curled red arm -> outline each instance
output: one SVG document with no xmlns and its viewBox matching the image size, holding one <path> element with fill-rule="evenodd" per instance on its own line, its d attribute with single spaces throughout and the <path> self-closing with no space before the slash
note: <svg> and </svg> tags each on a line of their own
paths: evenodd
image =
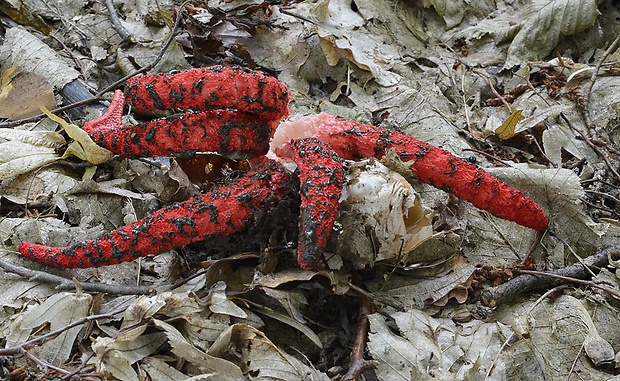
<svg viewBox="0 0 620 381">
<path fill-rule="evenodd" d="M 287 116 L 290 96 L 285 84 L 260 72 L 236 66 L 213 66 L 204 68 L 196 68 L 173 74 L 151 74 L 132 78 L 127 81 L 126 90 L 127 101 L 137 113 L 154 110 L 187 109 L 207 110 L 212 109 L 229 109 L 254 114 L 265 120 L 278 121 Z"/>
<path fill-rule="evenodd" d="M 337 217 L 339 202 L 344 180 L 343 160 L 325 143 L 313 138 L 294 140 L 279 148 L 276 153 L 292 160 L 296 163 L 299 169 L 301 203 L 299 227 L 298 262 L 301 268 L 308 270 L 313 268 L 319 261 Z"/>
<path fill-rule="evenodd" d="M 248 172 L 231 185 L 218 187 L 208 194 L 163 208 L 131 224 L 115 230 L 97 239 L 84 242 L 68 247 L 51 247 L 24 242 L 19 245 L 18 251 L 28 259 L 54 267 L 63 268 L 88 268 L 109 265 L 133 260 L 139 257 L 155 254 L 191 243 L 200 241 L 211 235 L 229 235 L 243 230 L 251 223 L 254 211 L 270 208 L 271 202 L 277 201 L 290 187 L 289 176 L 281 165 L 261 159 L 259 165 Z"/>
<path fill-rule="evenodd" d="M 313 136 L 328 143 L 341 157 L 353 160 L 373 157 L 380 158 L 392 147 L 404 162 L 411 162 L 411 167 L 421 181 L 449 192 L 496 216 L 536 230 L 545 230 L 548 226 L 549 220 L 540 206 L 521 192 L 509 186 L 477 166 L 455 156 L 447 151 L 398 132 L 361 123 L 348 121 L 325 114 L 311 116 L 291 123 L 298 132 L 289 132 L 290 135 Z M 273 139 L 278 140 L 278 132 Z"/>
</svg>

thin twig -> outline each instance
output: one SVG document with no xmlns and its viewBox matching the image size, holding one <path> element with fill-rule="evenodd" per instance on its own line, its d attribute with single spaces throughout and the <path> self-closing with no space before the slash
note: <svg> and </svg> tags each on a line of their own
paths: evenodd
<svg viewBox="0 0 620 381">
<path fill-rule="evenodd" d="M 588 114 L 588 109 L 591 93 L 601 67 L 606 59 L 620 47 L 620 33 L 616 38 L 600 58 L 597 63 L 593 72 L 590 79 L 584 95 L 584 108 Z"/>
<path fill-rule="evenodd" d="M 82 357 L 82 363 L 81 365 L 62 377 L 61 380 L 66 381 L 71 380 L 72 377 L 80 373 L 81 372 L 87 371 L 87 366 L 91 366 L 92 368 L 92 364 L 89 364 L 90 359 L 91 359 L 96 355 L 92 352 L 90 352 L 88 356 L 84 357 Z"/>
<path fill-rule="evenodd" d="M 620 181 L 620 175 L 613 167 L 607 156 L 586 136 L 584 132 L 583 132 L 571 123 L 569 119 L 568 119 L 562 111 L 559 115 L 567 124 L 571 130 L 577 132 L 580 136 L 590 147 L 606 164 L 608 168 L 612 173 L 616 179 L 616 180 Z M 581 113 L 584 115 L 586 113 Z"/>
<path fill-rule="evenodd" d="M 608 213 L 609 215 L 620 216 L 617 211 L 614 210 L 606 207 L 595 204 L 585 199 L 581 199 L 581 203 L 582 201 L 587 207 L 595 209 Z"/>
<path fill-rule="evenodd" d="M 95 97 L 87 99 L 81 101 L 72 103 L 72 104 L 59 107 L 55 109 L 48 111 L 53 114 L 58 114 L 63 112 L 69 110 L 82 106 L 97 102 L 101 99 L 98 97 Z M 40 120 L 46 116 L 45 114 L 39 114 L 31 117 L 8 122 L 0 123 L 0 128 L 9 128 L 17 126 L 28 123 L 36 122 Z"/>
<path fill-rule="evenodd" d="M 47 368 L 51 369 L 64 375 L 66 375 L 70 373 L 68 370 L 55 366 L 46 362 L 45 362 L 34 355 L 30 353 L 25 349 L 24 348 L 20 348 L 20 353 L 38 365 L 39 365 L 39 367 L 44 369 Z"/>
<path fill-rule="evenodd" d="M 61 290 L 74 290 L 76 287 L 74 280 L 44 272 L 30 269 L 20 266 L 14 265 L 4 261 L 0 260 L 0 268 L 7 272 L 19 275 L 32 281 L 36 281 L 49 284 L 57 284 L 56 289 Z M 80 284 L 81 288 L 87 291 L 121 295 L 139 295 L 150 294 L 154 292 L 153 288 L 142 286 L 113 285 L 98 283 L 85 282 Z"/>
<path fill-rule="evenodd" d="M 499 94 L 499 93 L 495 87 L 495 85 L 489 75 L 483 72 L 475 70 L 474 72 L 482 76 L 487 82 L 491 90 L 498 99 L 500 99 L 503 104 L 508 110 L 510 112 L 512 112 L 512 108 L 510 104 L 506 101 L 503 95 Z"/>
<path fill-rule="evenodd" d="M 594 255 L 582 260 L 585 265 L 578 263 L 568 267 L 537 274 L 522 273 L 523 275 L 516 277 L 501 285 L 484 291 L 482 297 L 483 302 L 488 306 L 495 307 L 526 293 L 542 289 L 546 289 L 567 283 L 568 280 L 577 279 L 586 279 L 592 276 L 591 268 L 600 268 L 608 265 L 609 259 L 616 260 L 620 257 L 620 245 L 615 245 L 601 251 Z"/>
<path fill-rule="evenodd" d="M 617 198 L 609 194 L 593 190 L 591 190 L 585 189 L 587 190 L 583 190 L 587 193 L 598 195 L 604 198 L 607 198 L 614 201 L 616 203 L 620 205 L 620 199 Z"/>
<path fill-rule="evenodd" d="M 112 0 L 106 0 L 105 2 L 110 18 L 112 24 L 112 28 L 117 32 L 123 41 L 129 41 L 135 44 L 135 37 L 128 32 L 122 24 L 117 12 L 115 8 Z"/>
<path fill-rule="evenodd" d="M 305 21 L 314 25 L 316 25 L 318 24 L 314 21 L 307 18 L 296 13 L 294 13 L 280 7 L 279 9 L 280 13 L 299 19 L 303 21 Z"/>
<path fill-rule="evenodd" d="M 526 274 L 544 276 L 550 277 L 566 281 L 567 282 L 574 283 L 582 285 L 600 289 L 609 293 L 620 299 L 620 293 L 618 291 L 591 281 L 579 279 L 549 272 L 545 272 L 529 270 L 524 270 L 516 269 L 515 272 L 517 274 Z"/>
<path fill-rule="evenodd" d="M 361 297 L 360 314 L 358 321 L 358 330 L 351 354 L 351 364 L 349 370 L 340 380 L 345 381 L 358 380 L 360 376 L 365 370 L 374 368 L 377 366 L 377 362 L 373 360 L 368 360 L 364 359 L 364 355 L 366 347 L 366 342 L 368 335 L 368 316 L 371 312 L 369 298 Z"/>
<path fill-rule="evenodd" d="M 404 307 L 401 303 L 384 298 L 380 297 L 369 292 L 360 287 L 355 285 L 351 282 L 348 282 L 349 287 L 353 290 L 365 297 L 369 299 L 391 307 L 399 311 L 405 311 Z"/>
</svg>

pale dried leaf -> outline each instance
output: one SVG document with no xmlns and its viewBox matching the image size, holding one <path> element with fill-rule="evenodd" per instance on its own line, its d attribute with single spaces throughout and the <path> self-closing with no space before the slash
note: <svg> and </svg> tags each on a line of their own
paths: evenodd
<svg viewBox="0 0 620 381">
<path fill-rule="evenodd" d="M 175 381 L 188 380 L 189 376 L 179 371 L 158 358 L 154 357 L 149 357 L 140 362 L 140 366 L 150 377 L 152 380 L 163 381 Z"/>
<path fill-rule="evenodd" d="M 521 16 L 520 14 L 514 14 L 507 10 L 506 12 L 502 12 L 494 17 L 489 17 L 481 21 L 470 27 L 455 32 L 453 39 L 460 39 L 465 38 L 473 40 L 483 39 L 486 35 L 490 35 L 493 39 L 495 43 L 491 46 L 496 49 L 496 46 L 513 39 L 520 29 L 520 25 L 518 22 Z M 527 7 L 521 7 L 520 10 L 524 12 Z"/>
<path fill-rule="evenodd" d="M 262 332 L 250 326 L 243 324 L 235 324 L 222 334 L 209 351 L 210 354 L 224 355 L 223 350 L 240 355 L 239 363 L 245 373 L 250 373 L 258 379 L 280 380 L 284 381 L 293 380 L 330 380 L 325 374 L 303 363 L 295 357 L 290 355 L 276 347 Z"/>
<path fill-rule="evenodd" d="M 614 350 L 610 344 L 600 336 L 595 325 L 590 315 L 581 301 L 572 296 L 564 295 L 555 301 L 555 308 L 558 312 L 558 321 L 566 319 L 565 314 L 576 317 L 579 321 L 579 325 L 583 324 L 586 328 L 583 346 L 587 355 L 596 366 L 612 362 L 615 355 Z"/>
<path fill-rule="evenodd" d="M 586 212 L 581 201 L 584 192 L 581 186 L 579 177 L 572 171 L 568 169 L 532 169 L 524 165 L 516 165 L 511 168 L 489 168 L 489 172 L 515 188 L 520 190 L 533 199 L 543 208 L 550 219 L 550 224 L 560 236 L 567 240 L 580 255 L 586 256 L 591 255 L 598 250 L 601 240 L 607 228 L 607 224 L 603 223 L 598 224 L 594 222 Z"/>
<path fill-rule="evenodd" d="M 3 43 L 0 47 L 0 59 L 3 69 L 10 67 L 17 67 L 24 71 L 30 72 L 45 78 L 56 89 L 62 89 L 65 85 L 79 77 L 80 73 L 72 68 L 74 67 L 58 57 L 55 51 L 21 26 L 17 26 L 7 30 Z"/>
<path fill-rule="evenodd" d="M 152 296 L 142 296 L 135 301 L 127 308 L 123 322 L 122 327 L 127 327 L 153 317 L 156 313 L 171 318 L 177 318 L 203 311 L 203 307 L 199 305 L 194 296 L 187 292 L 177 292 L 165 291 Z"/>
<path fill-rule="evenodd" d="M 589 359 L 593 362 L 595 366 L 601 366 L 612 363 L 615 357 L 615 353 L 613 348 L 610 343 L 602 338 L 596 330 L 591 330 L 585 339 L 584 344 L 584 349 Z"/>
<path fill-rule="evenodd" d="M 228 380 L 232 381 L 239 380 L 244 378 L 243 374 L 240 368 L 231 362 L 204 352 L 200 350 L 188 342 L 178 330 L 171 325 L 155 318 L 154 324 L 166 333 L 172 352 L 180 358 L 189 361 L 204 372 L 215 372 L 219 374 L 221 380 Z"/>
<path fill-rule="evenodd" d="M 261 286 L 269 288 L 276 288 L 281 285 L 293 282 L 300 282 L 308 281 L 316 276 L 320 276 L 316 272 L 297 269 L 290 270 L 286 270 L 270 274 L 259 274 L 254 280 L 253 284 L 256 286 Z"/>
<path fill-rule="evenodd" d="M 134 338 L 132 337 L 120 336 L 115 338 L 110 342 L 104 341 L 106 348 L 116 350 L 131 364 L 141 360 L 157 352 L 157 351 L 167 340 L 166 335 L 161 332 L 154 332 L 156 333 L 145 334 Z M 93 350 L 97 353 L 95 349 L 97 342 L 93 343 Z"/>
<path fill-rule="evenodd" d="M 533 3 L 529 14 L 521 20 L 522 26 L 510 45 L 504 66 L 508 68 L 529 61 L 539 60 L 551 53 L 558 43 L 561 36 L 569 36 L 581 32 L 594 24 L 599 14 L 596 0 L 538 0 Z"/>
<path fill-rule="evenodd" d="M 382 318 L 374 315 L 368 316 L 370 327 L 368 346 L 369 354 L 378 362 L 377 371 L 379 380 L 406 381 L 411 381 L 411 373 L 415 366 L 423 359 L 419 349 L 403 338 L 392 334 Z M 431 349 L 430 344 L 426 344 L 424 350 L 426 357 L 430 357 Z"/>
<path fill-rule="evenodd" d="M 248 316 L 243 309 L 236 305 L 233 301 L 229 300 L 226 294 L 226 283 L 222 281 L 214 284 L 209 291 L 208 300 L 208 307 L 212 312 L 225 315 L 241 318 L 245 318 Z"/>
<path fill-rule="evenodd" d="M 260 330 L 264 329 L 266 323 L 264 319 L 257 313 L 256 313 L 251 309 L 246 309 L 245 311 L 248 317 L 243 319 L 236 318 L 232 318 L 231 321 L 233 323 L 241 323 L 249 325 L 255 328 Z"/>
<path fill-rule="evenodd" d="M 413 375 L 424 375 L 433 374 L 439 379 L 465 380 L 473 374 L 479 376 L 478 369 L 487 370 L 502 346 L 506 330 L 499 324 L 474 321 L 457 325 L 450 319 L 443 318 L 439 319 L 432 318 L 417 310 L 404 311 L 391 314 L 401 335 L 395 334 L 385 321 L 385 317 L 380 314 L 369 315 L 370 330 L 368 348 L 372 357 L 378 361 L 377 375 L 380 380 L 410 380 Z"/>
<path fill-rule="evenodd" d="M 22 3 L 26 5 L 32 12 L 40 15 L 46 18 L 55 20 L 60 19 L 67 21 L 80 14 L 84 5 L 81 0 L 69 0 L 57 2 L 50 2 L 43 0 L 24 0 Z"/>
<path fill-rule="evenodd" d="M 210 345 L 218 338 L 220 334 L 230 326 L 231 322 L 230 316 L 226 315 L 215 314 L 203 311 L 198 313 L 191 314 L 183 317 L 183 322 L 179 329 L 180 329 L 185 337 L 194 345 L 203 350 L 207 350 Z"/>
<path fill-rule="evenodd" d="M 96 356 L 96 361 L 99 368 L 108 371 L 116 378 L 123 381 L 140 381 L 135 371 L 131 366 L 128 360 L 124 357 L 123 353 L 115 348 L 115 344 L 113 338 L 99 337 L 92 346 L 92 348 Z"/>
<path fill-rule="evenodd" d="M 139 339 L 139 338 L 148 328 L 146 324 L 140 324 L 130 328 L 125 328 L 120 331 L 114 332 L 114 336 L 115 342 L 128 342 Z"/>
<path fill-rule="evenodd" d="M 608 77 L 599 77 L 593 86 L 589 104 L 589 109 L 593 125 L 603 128 L 607 133 L 612 134 L 612 138 L 611 142 L 618 142 L 620 130 L 617 127 L 617 122 L 620 118 L 620 76 L 610 76 Z"/>
<path fill-rule="evenodd" d="M 4 320 L 2 324 L 2 328 L 7 332 L 5 338 L 7 341 L 7 347 L 12 347 L 16 343 L 22 343 L 28 341 L 30 338 L 31 329 L 21 329 L 21 325 L 26 315 L 22 313 L 17 315 L 7 316 L 7 319 Z"/>
<path fill-rule="evenodd" d="M 65 144 L 65 140 L 63 136 L 58 133 L 49 131 L 34 131 L 11 129 L 4 129 L 0 129 L 0 138 L 15 142 L 20 142 L 34 147 L 54 149 L 59 145 Z M 3 148 L 0 158 L 4 157 L 5 153 Z M 9 145 L 6 149 L 11 149 Z"/>
<path fill-rule="evenodd" d="M 198 313 L 204 310 L 204 307 L 197 302 L 195 295 L 189 292 L 176 292 L 177 290 L 174 292 L 162 292 L 157 294 L 157 298 L 163 300 L 165 304 L 163 306 L 157 313 L 170 318 L 180 318 L 194 313 Z"/>
<path fill-rule="evenodd" d="M 206 274 L 201 274 L 197 276 L 194 276 L 190 279 L 186 280 L 183 284 L 175 288 L 175 291 L 181 293 L 185 292 L 190 293 L 198 291 L 204 289 L 206 284 Z"/>
<path fill-rule="evenodd" d="M 330 1 L 319 1 L 314 10 L 315 17 L 320 21 L 318 31 L 323 49 L 330 64 L 335 66 L 341 58 L 345 58 L 363 70 L 369 70 L 379 84 L 384 85 L 396 84 L 399 76 L 389 70 L 393 66 L 394 62 L 400 60 L 402 55 L 397 44 L 385 44 L 385 38 L 380 34 L 374 33 L 375 24 L 368 21 L 377 18 L 390 21 L 384 25 L 390 25 L 390 31 L 383 29 L 383 33 L 392 34 L 406 40 L 409 44 L 409 49 L 414 49 L 415 45 L 422 47 L 421 41 L 411 34 L 410 24 L 415 26 L 415 21 L 410 13 L 399 8 L 399 4 L 395 4 L 395 7 L 380 7 L 372 2 L 359 2 L 360 12 L 353 11 L 348 0 L 332 0 Z"/>
<path fill-rule="evenodd" d="M 23 174 L 27 173 L 52 163 L 60 159 L 60 156 L 54 153 L 30 153 L 28 156 L 16 158 L 4 163 L 0 164 L 0 180 L 11 178 Z M 0 149 L 2 149 L 1 145 Z"/>
<path fill-rule="evenodd" d="M 66 191 L 65 195 L 78 194 L 95 194 L 99 193 L 104 194 L 115 195 L 138 200 L 145 200 L 145 195 L 125 189 L 129 187 L 129 181 L 124 179 L 115 179 L 111 180 L 98 182 L 93 180 L 86 180 L 75 183 L 74 187 Z"/>
<path fill-rule="evenodd" d="M 564 104 L 557 104 L 550 106 L 546 107 L 537 109 L 534 114 L 524 118 L 518 123 L 515 133 L 531 129 L 544 122 L 545 120 L 550 119 L 557 117 L 561 113 L 567 111 L 571 106 Z"/>
<path fill-rule="evenodd" d="M 60 156 L 54 151 L 57 146 L 65 143 L 64 139 L 61 135 L 54 132 L 38 131 L 31 131 L 8 129 L 0 129 L 0 138 L 8 140 L 7 142 L 0 144 L 0 180 L 14 177 L 42 167 L 60 159 Z"/>
<path fill-rule="evenodd" d="M 522 163 L 509 168 L 488 168 L 487 171 L 534 200 L 541 206 L 549 218 L 551 228 L 571 245 L 581 257 L 594 254 L 600 248 L 609 225 L 605 222 L 595 223 L 586 212 L 580 199 L 583 195 L 579 177 L 570 169 L 532 169 Z M 464 218 L 466 218 L 469 227 L 465 233 L 462 249 L 464 255 L 473 263 L 483 263 L 495 266 L 521 262 L 536 238 L 536 232 L 512 222 L 493 217 L 468 205 L 462 205 Z M 573 256 L 567 256 L 563 244 L 545 235 L 544 243 L 547 247 L 549 258 L 559 267 L 574 262 Z"/>
<path fill-rule="evenodd" d="M 306 296 L 302 291 L 297 289 L 289 290 L 284 290 L 269 288 L 262 288 L 265 294 L 279 302 L 289 315 L 301 323 L 306 323 L 301 311 L 308 303 Z"/>
<path fill-rule="evenodd" d="M 70 21 L 79 29 L 79 33 L 70 33 L 67 37 L 67 41 L 74 44 L 91 48 L 91 56 L 94 60 L 97 55 L 104 56 L 104 52 L 110 51 L 115 51 L 111 49 L 103 49 L 110 45 L 117 46 L 123 41 L 113 26 L 109 16 L 102 13 L 79 15 Z M 124 17 L 122 24 L 124 28 L 128 25 L 127 22 L 132 21 Z"/>
<path fill-rule="evenodd" d="M 447 98 L 445 92 L 435 80 L 431 80 L 428 75 L 420 78 L 413 78 L 399 77 L 397 83 L 392 86 L 380 87 L 374 95 L 380 109 L 390 111 L 387 120 L 389 125 L 398 127 L 401 131 L 418 139 L 459 154 L 463 148 L 470 148 L 459 135 L 459 129 L 447 116 L 453 113 L 452 109 L 453 105 Z"/>
<path fill-rule="evenodd" d="M 448 29 L 454 28 L 456 26 L 461 23 L 465 14 L 465 3 L 457 0 L 424 0 L 422 3 L 425 8 L 433 7 L 436 12 L 441 16 L 442 16 L 445 22 Z"/>
<path fill-rule="evenodd" d="M 513 318 L 512 327 L 517 335 L 510 345 L 506 347 L 500 357 L 500 362 L 505 362 L 507 371 L 513 368 L 514 364 L 522 364 L 526 365 L 519 373 L 525 372 L 534 378 L 557 379 L 565 379 L 575 366 L 582 370 L 584 377 L 588 379 L 608 379 L 584 360 L 584 344 L 588 344 L 589 337 L 599 344 L 599 349 L 596 353 L 598 359 L 604 358 L 607 362 L 613 351 L 603 340 L 597 340 L 596 334 L 591 337 L 591 332 L 596 332 L 589 312 L 585 310 L 581 301 L 572 296 L 563 295 L 556 299 L 546 298 L 542 300 L 531 299 L 511 306 L 509 311 L 502 312 Z M 532 358 L 532 350 L 537 354 Z M 532 363 L 524 363 L 527 358 Z"/>
<path fill-rule="evenodd" d="M 255 310 L 260 313 L 266 316 L 277 320 L 287 325 L 288 325 L 304 334 L 311 341 L 319 348 L 323 346 L 319 338 L 315 332 L 306 325 L 302 323 L 295 319 L 272 310 L 266 307 L 254 306 Z"/>
<path fill-rule="evenodd" d="M 41 169 L 35 172 L 22 175 L 4 182 L 1 186 L 3 197 L 8 199 L 17 204 L 23 205 L 28 202 L 32 202 L 41 197 L 52 197 L 51 203 L 56 203 L 59 208 L 62 212 L 67 212 L 68 210 L 65 204 L 63 195 L 75 186 L 78 182 L 70 172 L 65 169 L 51 165 L 50 167 Z"/>
<path fill-rule="evenodd" d="M 154 296 L 142 296 L 130 305 L 125 312 L 123 322 L 121 328 L 128 327 L 153 317 L 165 304 L 166 301 L 156 295 Z"/>
<path fill-rule="evenodd" d="M 0 322 L 6 317 L 14 315 L 14 311 L 18 310 L 27 302 L 33 300 L 43 300 L 53 294 L 58 292 L 51 286 L 42 282 L 34 284 L 31 280 L 18 277 L 3 271 L 0 275 L 0 284 L 2 284 L 2 291 L 0 295 Z M 24 220 L 20 218 L 3 218 L 0 222 L 0 248 L 5 247 L 9 244 L 5 240 L 15 239 L 10 232 L 15 231 L 19 225 L 24 223 Z M 14 259 L 17 257 L 15 253 L 0 249 L 0 260 L 15 263 Z"/>
<path fill-rule="evenodd" d="M 456 32 L 453 38 L 479 39 L 483 42 L 483 37 L 488 33 L 495 41 L 493 48 L 497 52 L 502 51 L 496 47 L 506 42 L 511 41 L 504 66 L 508 68 L 518 65 L 523 65 L 530 61 L 542 60 L 554 50 L 558 44 L 560 37 L 574 35 L 594 25 L 599 14 L 596 0 L 535 0 L 524 6 L 503 9 L 500 13 L 479 22 L 475 25 Z"/>
<path fill-rule="evenodd" d="M 415 306 L 420 308 L 439 300 L 450 294 L 458 285 L 466 283 L 473 273 L 475 269 L 474 265 L 460 256 L 458 256 L 449 262 L 442 265 L 442 276 L 434 276 L 428 277 L 410 285 L 393 289 L 388 291 L 389 295 L 399 300 L 405 305 Z"/>
<path fill-rule="evenodd" d="M 23 330 L 32 329 L 46 323 L 50 323 L 50 330 L 56 330 L 66 326 L 71 323 L 88 315 L 92 296 L 88 294 L 72 293 L 57 293 L 59 294 L 53 295 L 40 305 L 32 309 L 28 310 L 20 327 Z M 52 364 L 59 365 L 68 360 L 75 340 L 82 327 L 78 326 L 69 329 L 61 334 L 56 338 L 46 343 L 37 350 L 39 358 Z"/>
<path fill-rule="evenodd" d="M 548 126 L 543 133 L 542 140 L 545 153 L 553 163 L 562 163 L 562 150 L 565 150 L 579 159 L 587 158 L 587 163 L 594 163 L 598 162 L 597 155 L 589 145 L 584 141 L 575 139 L 575 131 L 571 130 L 565 123 L 556 123 Z"/>
</svg>

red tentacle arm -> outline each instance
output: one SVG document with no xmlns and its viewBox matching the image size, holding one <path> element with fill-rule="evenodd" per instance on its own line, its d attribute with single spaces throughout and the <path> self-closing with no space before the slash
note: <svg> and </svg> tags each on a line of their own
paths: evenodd
<svg viewBox="0 0 620 381">
<path fill-rule="evenodd" d="M 127 101 L 131 104 L 134 111 L 141 112 L 156 110 L 185 109 L 207 110 L 212 109 L 229 109 L 258 115 L 262 119 L 270 121 L 278 121 L 288 115 L 288 104 L 291 98 L 286 86 L 275 78 L 259 72 L 240 67 L 220 66 L 213 66 L 206 68 L 196 68 L 173 74 L 152 74 L 129 79 L 126 88 Z"/>
<path fill-rule="evenodd" d="M 126 157 L 177 156 L 191 156 L 198 152 L 216 152 L 233 159 L 243 159 L 265 154 L 269 148 L 269 140 L 272 134 L 272 126 L 253 115 L 225 110 L 214 110 L 199 112 L 187 112 L 176 118 L 164 118 L 136 125 L 122 125 L 122 114 L 124 98 L 123 93 L 117 90 L 106 113 L 100 117 L 85 123 L 83 128 L 96 143 L 117 154 Z"/>
<path fill-rule="evenodd" d="M 199 151 L 208 152 L 218 152 L 232 159 L 243 159 L 265 154 L 268 150 L 268 143 L 279 120 L 288 115 L 288 106 L 290 95 L 283 83 L 262 73 L 238 67 L 215 66 L 207 68 L 197 68 L 174 74 L 154 74 L 131 78 L 126 85 L 126 100 L 136 112 L 177 109 L 194 110 L 176 118 L 165 118 L 133 126 L 123 126 L 122 115 L 125 98 L 122 92 L 116 91 L 107 112 L 100 117 L 84 124 L 83 128 L 96 143 L 119 155 L 128 157 L 151 156 L 190 156 Z"/>
<path fill-rule="evenodd" d="M 303 269 L 308 270 L 314 268 L 320 259 L 336 219 L 344 180 L 343 160 L 325 143 L 313 138 L 291 141 L 277 149 L 276 153 L 281 156 L 289 158 L 297 164 L 299 170 L 301 202 L 299 227 L 298 262 Z"/>
<path fill-rule="evenodd" d="M 290 177 L 282 166 L 265 159 L 254 161 L 260 164 L 248 172 L 230 186 L 222 186 L 205 195 L 163 208 L 129 225 L 113 231 L 99 238 L 68 247 L 51 247 L 23 242 L 19 246 L 18 251 L 27 258 L 53 267 L 64 268 L 86 268 L 110 265 L 133 260 L 139 257 L 155 254 L 202 240 L 211 235 L 229 235 L 243 230 L 251 223 L 254 213 L 259 210 L 268 208 L 273 201 L 279 200 L 290 187 Z"/>
<path fill-rule="evenodd" d="M 522 193 L 499 180 L 475 165 L 459 158 L 446 151 L 398 132 L 360 123 L 348 121 L 325 114 L 320 114 L 293 122 L 293 128 L 299 132 L 285 132 L 291 135 L 306 136 L 313 136 L 328 143 L 341 157 L 354 160 L 372 157 L 380 158 L 392 147 L 404 162 L 411 162 L 411 167 L 421 181 L 449 192 L 496 216 L 539 231 L 547 228 L 549 221 L 541 207 Z M 273 144 L 277 145 L 281 138 L 277 132 Z"/>
</svg>

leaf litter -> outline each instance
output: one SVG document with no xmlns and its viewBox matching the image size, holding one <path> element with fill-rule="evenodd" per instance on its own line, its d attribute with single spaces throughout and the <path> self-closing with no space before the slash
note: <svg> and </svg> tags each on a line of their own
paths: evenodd
<svg viewBox="0 0 620 381">
<path fill-rule="evenodd" d="M 429 1 L 419 3 L 323 0 L 273 5 L 261 2 L 209 2 L 209 8 L 198 5 L 184 17 L 184 30 L 154 70 L 161 72 L 234 60 L 275 69 L 294 94 L 293 112 L 312 114 L 327 110 L 348 118 L 386 125 L 473 160 L 540 203 L 550 217 L 553 229 L 582 257 L 596 253 L 618 234 L 617 182 L 590 144 L 576 137 L 575 127 L 587 131 L 578 108 L 595 64 L 619 31 L 609 23 L 619 12 L 612 3 L 577 0 L 557 1 L 534 0 L 516 7 L 508 3 Z M 611 328 L 619 325 L 612 297 L 569 287 L 561 297 L 531 295 L 492 310 L 477 302 L 475 267 L 481 263 L 502 269 L 522 261 L 535 236 L 532 231 L 492 217 L 427 186 L 411 183 L 423 206 L 435 211 L 433 235 L 403 255 L 396 249 L 385 250 L 381 263 L 371 259 L 360 263 L 374 266 L 375 276 L 362 283 L 384 306 L 369 317 L 368 353 L 377 363 L 377 379 L 447 378 L 452 379 L 520 379 L 526 376 L 564 379 L 577 373 L 589 379 L 606 379 L 614 372 L 604 367 L 618 350 Z M 171 286 L 191 273 L 183 256 L 175 252 L 140 261 L 141 280 L 159 291 L 157 295 L 123 300 L 124 315 L 71 329 L 33 354 L 41 360 L 71 370 L 82 364 L 115 379 L 134 380 L 146 373 L 154 379 L 181 379 L 201 375 L 213 379 L 267 378 L 272 379 L 323 379 L 340 376 L 350 363 L 348 348 L 354 340 L 357 304 L 346 260 L 334 255 L 328 259 L 331 270 L 316 274 L 295 270 L 255 273 L 257 250 L 218 260 L 218 253 L 207 252 L 212 265 L 202 276 L 170 291 Z M 31 132 L 0 128 L 2 161 L 31 156 L 5 172 L 0 188 L 2 261 L 27 264 L 9 251 L 24 240 L 66 245 L 157 208 L 171 200 L 180 185 L 160 163 L 125 163 L 100 166 L 89 181 L 80 169 L 58 171 L 56 145 L 69 140 L 56 132 Z M 26 6 L 59 26 L 74 61 L 63 58 L 53 41 L 19 27 L 9 28 L 0 51 L 3 71 L 13 67 L 42 76 L 58 91 L 77 77 L 75 60 L 86 83 L 100 89 L 140 65 L 151 64 L 169 33 L 176 7 L 161 2 L 138 7 L 124 3 L 118 9 L 126 18 L 121 24 L 138 43 L 122 44 L 107 10 L 98 5 L 88 8 L 50 2 L 42 11 L 32 3 Z M 5 273 L 0 279 L 11 291 L 2 304 L 9 317 L 1 325 L 8 348 L 30 339 L 33 327 L 41 334 L 87 315 L 110 310 L 121 296 L 92 300 L 88 291 L 53 294 L 49 287 Z M 593 136 L 614 147 L 618 143 L 616 88 L 617 56 L 610 56 L 594 86 L 588 103 Z M 517 96 L 513 105 L 526 115 L 506 141 L 493 140 L 493 132 L 510 115 L 503 106 L 481 107 L 486 100 L 496 98 L 487 81 L 489 77 L 502 94 L 534 77 L 543 66 L 550 80 L 559 72 L 567 78 L 559 92 L 543 83 Z M 533 256 L 541 265 L 545 259 L 559 268 L 577 261 L 563 243 L 547 235 Z M 114 269 L 63 271 L 63 276 L 110 282 Z M 52 198 L 29 220 L 9 206 L 26 207 L 43 194 Z M 88 203 L 101 193 L 101 213 L 92 213 Z M 452 319 L 467 305 L 469 322 Z M 362 224 L 363 238 L 372 237 L 374 228 Z M 556 169 L 541 159 L 536 140 Z M 372 238 L 364 250 L 379 254 Z M 619 288 L 614 271 L 605 280 Z M 310 338 L 318 338 L 324 346 L 318 350 Z M 528 68 L 517 76 L 508 68 Z M 510 164 L 502 169 L 494 157 Z M 577 41 L 589 37 L 587 48 Z M 618 164 L 612 147 L 610 159 Z"/>
</svg>

